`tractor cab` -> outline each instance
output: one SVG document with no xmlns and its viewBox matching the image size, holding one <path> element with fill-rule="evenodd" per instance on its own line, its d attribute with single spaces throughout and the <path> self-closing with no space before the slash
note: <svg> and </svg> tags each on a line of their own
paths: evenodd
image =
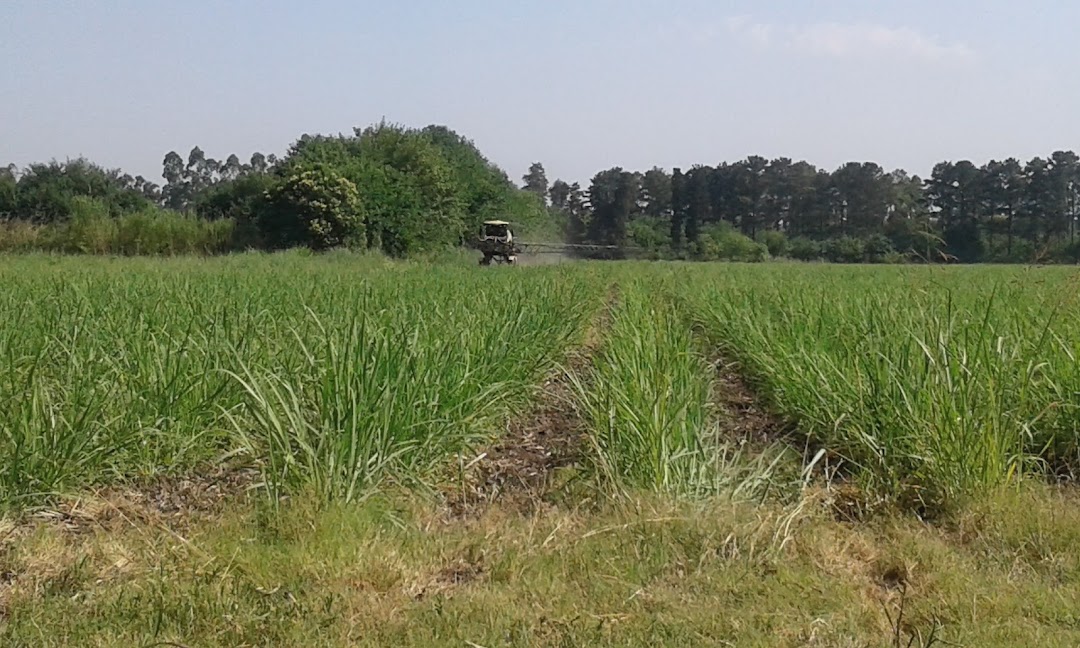
<svg viewBox="0 0 1080 648">
<path fill-rule="evenodd" d="M 510 229 L 510 223 L 499 220 L 491 220 L 483 222 L 479 245 L 483 257 L 480 261 L 480 265 L 489 265 L 493 262 L 511 264 L 516 263 L 518 250 L 513 240 L 513 235 Z"/>
<path fill-rule="evenodd" d="M 512 234 L 509 228 L 509 223 L 505 221 L 493 220 L 483 222 L 483 230 L 482 239 L 503 243 L 511 243 L 513 238 Z"/>
</svg>

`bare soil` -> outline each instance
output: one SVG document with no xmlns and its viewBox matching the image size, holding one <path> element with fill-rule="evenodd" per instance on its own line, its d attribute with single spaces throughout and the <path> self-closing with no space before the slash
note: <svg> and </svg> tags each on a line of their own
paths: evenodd
<svg viewBox="0 0 1080 648">
<path fill-rule="evenodd" d="M 770 413 L 761 403 L 759 398 L 743 379 L 738 370 L 738 365 L 720 356 L 713 361 L 716 371 L 713 400 L 722 410 L 721 422 L 722 432 L 731 439 L 742 444 L 752 444 L 752 447 L 763 447 L 788 436 L 789 428 L 781 418 Z"/>
<path fill-rule="evenodd" d="M 161 476 L 139 483 L 121 487 L 112 487 L 73 497 L 61 499 L 52 506 L 32 512 L 18 527 L 29 527 L 43 523 L 54 525 L 76 535 L 90 532 L 95 529 L 140 523 L 164 524 L 174 529 L 181 529 L 203 518 L 219 514 L 228 503 L 241 496 L 255 484 L 258 474 L 254 469 L 218 464 L 184 476 Z"/>
</svg>

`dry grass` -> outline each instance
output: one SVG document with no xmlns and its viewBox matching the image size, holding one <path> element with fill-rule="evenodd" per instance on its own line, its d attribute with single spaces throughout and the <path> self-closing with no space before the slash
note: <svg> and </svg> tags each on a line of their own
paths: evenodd
<svg viewBox="0 0 1080 648">
<path fill-rule="evenodd" d="M 798 508 L 758 507 L 718 499 L 692 504 L 642 497 L 590 511 L 550 507 L 527 514 L 497 502 L 473 518 L 448 520 L 439 508 L 404 497 L 379 497 L 359 506 L 320 508 L 293 501 L 283 515 L 270 515 L 257 500 L 190 525 L 183 539 L 167 527 L 134 520 L 128 527 L 75 534 L 54 522 L 38 520 L 30 530 L 8 535 L 3 547 L 3 645 L 144 645 L 153 641 L 174 641 L 188 646 L 291 645 L 642 645 L 881 646 L 925 642 L 936 628 L 937 638 L 963 645 L 1075 646 L 1080 636 L 1074 601 L 1080 598 L 1080 512 L 1073 495 L 1039 488 L 998 495 L 966 508 L 934 527 L 905 516 L 882 516 L 857 524 L 836 521 L 827 508 L 808 500 Z"/>
</svg>

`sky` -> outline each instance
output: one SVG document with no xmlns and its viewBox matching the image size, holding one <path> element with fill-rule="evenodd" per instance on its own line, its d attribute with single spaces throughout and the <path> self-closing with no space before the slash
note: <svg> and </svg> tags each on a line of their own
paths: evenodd
<svg viewBox="0 0 1080 648">
<path fill-rule="evenodd" d="M 186 154 L 195 145 L 219 160 L 234 152 L 246 161 L 254 151 L 280 154 L 303 133 L 338 134 L 383 120 L 410 126 L 445 125 L 473 140 L 488 158 L 518 180 L 532 162 L 542 161 L 549 177 L 586 183 L 595 172 L 615 166 L 639 170 L 731 162 L 753 155 L 802 159 L 831 170 L 846 161 L 871 161 L 925 176 L 939 160 L 1043 157 L 1058 149 L 1080 149 L 1080 89 L 1073 66 L 1080 58 L 1080 3 L 1067 0 L 800 0 L 782 1 L 690 0 L 401 0 L 397 2 L 237 0 L 3 0 L 0 4 L 0 165 L 83 157 L 161 182 L 161 161 L 170 149 Z"/>
</svg>

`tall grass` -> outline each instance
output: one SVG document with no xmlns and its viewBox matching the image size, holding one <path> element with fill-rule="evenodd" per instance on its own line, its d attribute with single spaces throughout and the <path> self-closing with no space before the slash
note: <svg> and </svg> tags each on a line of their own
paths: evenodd
<svg viewBox="0 0 1080 648">
<path fill-rule="evenodd" d="M 487 274 L 475 268 L 442 268 L 420 264 L 387 264 L 384 260 L 355 255 L 251 254 L 212 259 L 115 259 L 36 256 L 0 259 L 0 466 L 0 506 L 39 502 L 49 494 L 144 475 L 184 471 L 238 450 L 262 467 L 273 492 L 312 487 L 327 497 L 350 498 L 387 475 L 415 479 L 440 454 L 490 432 L 495 419 L 514 402 L 528 396 L 531 381 L 552 365 L 598 303 L 603 283 L 553 269 Z"/>
<path fill-rule="evenodd" d="M 575 393 L 586 415 L 589 432 L 588 469 L 604 488 L 617 492 L 639 489 L 671 494 L 695 495 L 754 490 L 768 481 L 768 468 L 744 463 L 720 435 L 713 404 L 713 370 L 672 304 L 657 289 L 664 277 L 653 272 L 651 282 L 629 274 L 622 284 L 619 303 L 611 315 L 611 327 L 587 374 L 575 376 Z"/>
<path fill-rule="evenodd" d="M 248 450 L 266 460 L 268 484 L 274 495 L 310 486 L 323 498 L 349 501 L 371 491 L 384 477 L 419 481 L 441 464 L 445 457 L 490 434 L 496 418 L 513 410 L 529 395 L 530 385 L 553 367 L 569 344 L 581 335 L 586 318 L 596 306 L 597 290 L 551 278 L 531 277 L 527 282 L 511 275 L 480 277 L 472 272 L 442 272 L 437 280 L 398 285 L 394 307 L 387 309 L 387 296 L 364 295 L 353 310 L 334 322 L 310 315 L 312 335 L 294 335 L 299 354 L 295 365 L 256 367 L 245 361 L 236 377 L 245 389 L 245 416 L 233 421 Z"/>
<path fill-rule="evenodd" d="M 1075 272 L 1057 269 L 1035 271 L 995 268 L 861 268 L 773 266 L 765 270 L 733 266 L 688 276 L 681 298 L 715 343 L 740 362 L 774 409 L 794 421 L 805 433 L 841 453 L 868 487 L 886 499 L 901 498 L 917 506 L 937 506 L 955 497 L 1012 481 L 1024 473 L 1074 457 L 1080 420 L 1080 378 L 1075 357 L 1080 344 Z"/>
<path fill-rule="evenodd" d="M 226 252 L 241 246 L 234 220 L 210 221 L 151 207 L 141 211 L 112 217 L 103 203 L 92 199 L 77 198 L 74 214 L 70 221 L 48 224 L 36 224 L 16 220 L 0 222 L 0 252 L 23 253 L 35 251 L 80 254 L 98 254 L 132 256 L 145 255 L 161 255 L 217 254 Z"/>
</svg>

